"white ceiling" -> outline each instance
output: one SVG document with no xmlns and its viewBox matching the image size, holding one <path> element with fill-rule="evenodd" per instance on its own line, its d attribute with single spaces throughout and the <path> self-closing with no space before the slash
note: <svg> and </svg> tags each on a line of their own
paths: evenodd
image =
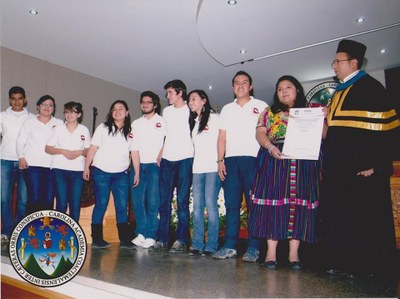
<svg viewBox="0 0 400 299">
<path fill-rule="evenodd" d="M 269 102 L 272 97 L 275 83 L 280 76 L 286 74 L 295 75 L 302 83 L 334 76 L 330 64 L 334 57 L 338 40 L 349 37 L 367 45 L 365 70 L 371 71 L 400 66 L 400 0 L 238 0 L 237 5 L 231 6 L 223 0 L 1 0 L 1 45 L 8 48 L 139 91 L 152 90 L 164 98 L 163 86 L 167 81 L 178 78 L 185 82 L 189 91 L 197 88 L 206 90 L 212 103 L 220 107 L 233 99 L 231 80 L 236 71 L 243 69 L 251 74 L 256 97 Z M 359 24 L 354 21 L 361 16 L 365 18 L 365 22 Z M 28 14 L 30 9 L 38 10 L 38 15 Z M 381 48 L 388 49 L 385 55 L 378 53 Z M 243 55 L 239 53 L 241 49 L 248 51 Z M 213 86 L 213 90 L 208 90 L 209 85 Z"/>
</svg>

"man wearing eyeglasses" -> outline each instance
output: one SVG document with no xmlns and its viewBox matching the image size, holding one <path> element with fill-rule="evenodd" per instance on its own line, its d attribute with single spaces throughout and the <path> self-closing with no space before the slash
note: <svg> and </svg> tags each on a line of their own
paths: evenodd
<svg viewBox="0 0 400 299">
<path fill-rule="evenodd" d="M 392 167 L 389 144 L 391 131 L 400 126 L 400 121 L 382 84 L 360 69 L 363 63 L 366 46 L 353 40 L 342 40 L 339 44 L 332 66 L 337 78 L 340 82 L 332 99 L 327 117 L 328 129 L 326 144 L 326 161 L 321 193 L 320 217 L 327 248 L 329 274 L 346 275 L 350 277 L 376 274 L 384 264 L 384 253 L 395 249 L 393 218 L 391 209 L 390 188 L 390 178 Z"/>
<path fill-rule="evenodd" d="M 132 128 L 135 150 L 137 150 L 140 158 L 140 169 L 137 174 L 132 167 L 131 179 L 135 180 L 135 176 L 138 176 L 140 182 L 138 186 L 131 187 L 131 201 L 136 221 L 136 236 L 131 242 L 137 246 L 142 247 L 147 249 L 154 245 L 157 238 L 157 232 L 159 224 L 158 214 L 160 203 L 159 180 L 160 168 L 160 164 L 164 139 L 166 135 L 166 124 L 164 118 L 160 116 L 161 108 L 160 100 L 159 96 L 151 91 L 145 91 L 140 96 L 140 105 L 142 112 L 142 116 L 132 122 Z"/>
</svg>

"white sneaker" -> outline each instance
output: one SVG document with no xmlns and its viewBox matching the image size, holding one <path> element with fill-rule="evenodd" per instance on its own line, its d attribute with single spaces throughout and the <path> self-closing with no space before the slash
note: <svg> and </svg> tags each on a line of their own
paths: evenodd
<svg viewBox="0 0 400 299">
<path fill-rule="evenodd" d="M 139 246 L 143 246 L 143 244 L 145 240 L 144 236 L 141 234 L 138 235 L 138 236 L 131 241 L 134 245 Z"/>
<path fill-rule="evenodd" d="M 149 248 L 154 245 L 156 241 L 154 239 L 150 238 L 146 238 L 144 242 L 142 243 L 142 247 L 146 249 Z"/>
</svg>

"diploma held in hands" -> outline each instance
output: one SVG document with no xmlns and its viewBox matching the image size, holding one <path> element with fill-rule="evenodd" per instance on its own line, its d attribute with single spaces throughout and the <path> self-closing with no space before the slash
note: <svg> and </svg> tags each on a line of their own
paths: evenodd
<svg viewBox="0 0 400 299">
<path fill-rule="evenodd" d="M 323 107 L 317 107 L 315 108 L 290 108 L 289 117 L 285 139 L 282 153 L 284 158 L 289 159 L 318 160 L 322 136 L 324 118 Z"/>
</svg>

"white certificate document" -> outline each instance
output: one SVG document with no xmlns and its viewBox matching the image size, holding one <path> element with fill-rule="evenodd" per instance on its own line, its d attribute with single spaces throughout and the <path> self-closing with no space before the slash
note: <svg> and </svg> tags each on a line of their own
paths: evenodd
<svg viewBox="0 0 400 299">
<path fill-rule="evenodd" d="M 288 159 L 318 160 L 322 136 L 324 120 L 323 107 L 316 107 L 314 108 L 291 108 L 289 114 L 287 129 L 283 148 L 282 152 L 283 158 Z"/>
</svg>

